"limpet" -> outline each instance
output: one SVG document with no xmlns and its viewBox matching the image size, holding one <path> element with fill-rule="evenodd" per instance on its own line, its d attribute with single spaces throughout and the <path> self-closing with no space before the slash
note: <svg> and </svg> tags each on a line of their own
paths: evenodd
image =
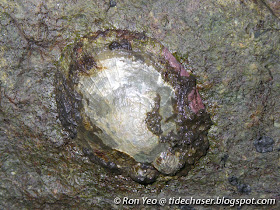
<svg viewBox="0 0 280 210">
<path fill-rule="evenodd" d="M 147 184 L 155 181 L 157 177 L 166 175 L 171 176 L 183 171 L 187 172 L 198 159 L 207 153 L 209 145 L 207 135 L 211 122 L 209 115 L 206 111 L 196 87 L 196 80 L 175 58 L 160 42 L 143 34 L 122 30 L 107 30 L 91 33 L 79 39 L 66 47 L 59 64 L 57 80 L 57 103 L 60 121 L 69 134 L 82 148 L 91 161 L 111 170 L 128 176 L 140 183 Z"/>
</svg>

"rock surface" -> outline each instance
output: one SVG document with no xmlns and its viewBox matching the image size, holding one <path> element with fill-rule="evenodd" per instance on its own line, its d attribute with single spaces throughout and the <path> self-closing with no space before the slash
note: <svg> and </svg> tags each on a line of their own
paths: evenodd
<svg viewBox="0 0 280 210">
<path fill-rule="evenodd" d="M 214 1 L 189 0 L 177 1 L 173 0 L 147 1 L 115 1 L 116 5 L 112 7 L 109 0 L 83 1 L 79 0 L 67 1 L 37 1 L 33 0 L 13 1 L 8 0 L 0 3 L 0 153 L 0 209 L 56 209 L 82 208 L 87 209 L 95 207 L 104 208 L 119 208 L 114 203 L 114 198 L 127 196 L 168 197 L 172 196 L 197 197 L 260 198 L 276 198 L 279 204 L 270 208 L 279 208 L 280 190 L 280 162 L 279 158 L 280 114 L 279 35 L 280 31 L 279 11 L 277 1 L 245 0 L 228 1 L 224 0 Z M 111 173 L 99 166 L 92 164 L 75 143 L 64 133 L 58 117 L 54 88 L 56 65 L 65 46 L 82 36 L 92 31 L 103 30 L 108 28 L 113 28 L 144 32 L 162 42 L 182 63 L 192 67 L 191 71 L 197 76 L 199 91 L 214 123 L 209 133 L 210 149 L 208 153 L 187 176 L 158 180 L 153 185 L 144 186 L 120 175 Z M 268 136 L 274 140 L 273 151 L 265 153 L 257 152 L 253 142 L 261 136 Z M 169 205 L 165 209 L 204 209 L 208 206 L 179 206 Z M 229 184 L 229 177 L 237 177 L 238 185 Z M 159 210 L 160 206 L 145 206 Z M 135 206 L 123 205 L 124 210 Z M 245 205 L 243 209 L 251 209 L 254 207 Z M 223 206 L 214 206 L 214 208 L 223 208 Z"/>
</svg>

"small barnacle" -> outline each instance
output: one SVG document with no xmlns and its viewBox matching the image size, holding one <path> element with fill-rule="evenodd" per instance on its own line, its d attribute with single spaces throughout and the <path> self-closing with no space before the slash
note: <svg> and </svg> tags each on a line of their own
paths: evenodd
<svg viewBox="0 0 280 210">
<path fill-rule="evenodd" d="M 206 111 L 196 87 L 195 79 L 175 58 L 161 43 L 154 39 L 147 37 L 143 34 L 120 30 L 106 30 L 89 34 L 68 47 L 61 59 L 61 63 L 58 75 L 57 102 L 61 121 L 65 128 L 82 148 L 91 161 L 115 172 L 129 176 L 134 180 L 140 183 L 146 184 L 154 182 L 158 176 L 172 176 L 183 170 L 187 172 L 196 161 L 207 152 L 209 145 L 207 134 L 211 124 L 210 116 Z"/>
</svg>

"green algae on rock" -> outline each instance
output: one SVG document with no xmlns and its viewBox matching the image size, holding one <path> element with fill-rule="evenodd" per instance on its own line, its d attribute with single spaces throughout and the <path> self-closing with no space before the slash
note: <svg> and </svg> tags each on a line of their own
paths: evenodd
<svg viewBox="0 0 280 210">
<path fill-rule="evenodd" d="M 186 174 L 195 162 L 207 152 L 209 145 L 207 135 L 211 122 L 196 88 L 195 78 L 189 73 L 161 43 L 140 33 L 120 30 L 106 30 L 89 34 L 67 47 L 62 57 L 57 78 L 57 103 L 61 122 L 71 137 L 77 141 L 90 160 L 114 171 L 128 176 L 140 183 L 147 184 L 155 181 L 158 176 L 173 175 L 180 173 Z"/>
</svg>

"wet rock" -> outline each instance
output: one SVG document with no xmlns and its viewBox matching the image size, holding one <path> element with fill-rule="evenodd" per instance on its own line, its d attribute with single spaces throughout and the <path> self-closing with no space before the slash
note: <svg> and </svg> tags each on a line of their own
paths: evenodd
<svg viewBox="0 0 280 210">
<path fill-rule="evenodd" d="M 193 206 L 189 205 L 182 205 L 181 207 L 180 205 L 180 210 L 195 210 L 195 208 Z"/>
<path fill-rule="evenodd" d="M 242 181 L 240 181 L 236 176 L 232 176 L 228 178 L 229 183 L 237 188 L 238 192 L 239 192 L 243 194 L 248 194 L 251 192 L 251 188 L 250 185 L 242 183 Z"/>
<path fill-rule="evenodd" d="M 237 188 L 240 193 L 249 194 L 251 191 L 251 187 L 247 184 L 239 184 L 238 183 Z"/>
<path fill-rule="evenodd" d="M 221 159 L 221 163 L 224 168 L 225 166 L 227 161 L 228 161 L 229 156 L 230 155 L 226 154 L 222 156 Z"/>
<path fill-rule="evenodd" d="M 139 163 L 133 167 L 133 171 L 131 174 L 131 178 L 135 181 L 142 184 L 149 184 L 155 181 L 159 174 L 153 167 L 147 164 L 141 163 Z"/>
<path fill-rule="evenodd" d="M 109 6 L 107 10 L 105 11 L 108 12 L 110 8 L 116 7 L 117 3 L 116 1 L 112 0 L 109 1 Z"/>
<path fill-rule="evenodd" d="M 115 7 L 117 4 L 117 2 L 113 0 L 109 0 L 111 1 L 109 3 L 110 7 Z"/>
<path fill-rule="evenodd" d="M 265 136 L 261 137 L 260 138 L 255 140 L 254 142 L 254 146 L 255 146 L 257 152 L 262 153 L 272 152 L 273 150 L 274 140 L 272 138 Z"/>
<path fill-rule="evenodd" d="M 229 177 L 228 180 L 231 185 L 236 186 L 238 185 L 238 178 L 235 176 L 231 176 L 233 177 Z"/>
<path fill-rule="evenodd" d="M 204 1 L 191 0 L 177 1 L 164 0 L 160 1 L 116 1 L 118 8 L 114 7 L 106 14 L 104 10 L 108 9 L 110 0 L 82 1 L 41 1 L 29 0 L 23 1 L 1 1 L 0 18 L 1 31 L 0 40 L 1 44 L 0 55 L 0 143 L 0 209 L 69 209 L 73 208 L 90 209 L 114 209 L 113 198 L 117 196 L 135 196 L 144 195 L 150 197 L 160 193 L 167 197 L 171 195 L 217 196 L 223 195 L 228 184 L 228 179 L 220 179 L 226 174 L 243 174 L 250 183 L 253 198 L 279 198 L 279 185 L 277 181 L 279 174 L 278 156 L 280 149 L 272 155 L 262 155 L 257 152 L 244 152 L 244 148 L 250 148 L 260 129 L 265 130 L 275 140 L 274 151 L 280 146 L 276 138 L 280 135 L 279 122 L 280 116 L 279 67 L 279 20 L 259 2 L 273 2 L 275 6 L 269 6 L 275 11 L 278 0 Z M 172 58 L 176 51 L 184 60 L 176 57 L 178 61 L 184 62 L 184 67 L 196 75 L 200 93 L 208 104 L 207 109 L 211 113 L 215 124 L 210 131 L 209 136 L 211 151 L 191 172 L 190 176 L 166 181 L 160 177 L 156 183 L 148 186 L 141 185 L 121 175 L 117 176 L 97 164 L 90 163 L 77 146 L 75 138 L 65 145 L 64 134 L 58 115 L 55 99 L 53 75 L 56 71 L 47 67 L 56 62 L 67 45 L 91 31 L 104 30 L 108 28 L 119 28 L 143 32 L 156 38 L 172 51 L 170 55 L 170 65 L 180 68 Z M 78 112 L 73 112 L 76 105 L 69 100 L 70 95 L 65 94 L 65 113 L 64 122 L 74 127 L 67 128 L 74 134 L 75 122 L 81 121 Z M 27 177 L 27 168 L 39 174 L 38 179 L 43 181 L 41 187 L 32 193 L 29 185 L 22 184 Z M 85 54 L 76 60 L 81 73 L 86 73 L 95 63 Z M 181 143 L 187 145 L 195 144 L 197 137 L 196 132 L 188 131 Z M 8 160 L 17 160 L 19 164 L 13 164 L 10 171 L 1 166 Z M 220 159 L 226 152 L 230 157 L 226 163 L 227 167 L 222 169 Z M 239 197 L 237 189 L 228 193 L 229 198 Z M 192 106 L 196 111 L 200 101 L 193 98 Z M 32 98 L 28 103 L 14 104 L 27 97 Z M 87 146 L 95 157 L 103 155 Z M 173 146 L 178 143 L 179 138 L 172 134 Z M 260 21 L 265 21 L 262 27 L 256 28 Z M 80 54 L 81 46 L 77 46 L 76 54 Z M 188 158 L 187 163 L 193 163 L 194 158 Z M 243 28 L 249 24 L 247 34 Z M 124 208 L 139 208 L 136 206 L 128 206 Z M 186 75 L 187 71 L 181 71 L 181 75 Z M 262 80 L 263 88 L 258 87 Z M 65 116 L 71 113 L 70 119 Z M 174 205 L 165 208 L 176 208 Z M 168 141 L 168 136 L 162 140 Z M 279 203 L 274 208 L 279 209 Z"/>
<path fill-rule="evenodd" d="M 124 39 L 125 40 L 121 40 L 120 42 L 113 41 L 109 46 L 110 51 L 111 50 L 122 49 L 128 50 L 132 50 L 131 45 L 128 41 Z"/>
</svg>

